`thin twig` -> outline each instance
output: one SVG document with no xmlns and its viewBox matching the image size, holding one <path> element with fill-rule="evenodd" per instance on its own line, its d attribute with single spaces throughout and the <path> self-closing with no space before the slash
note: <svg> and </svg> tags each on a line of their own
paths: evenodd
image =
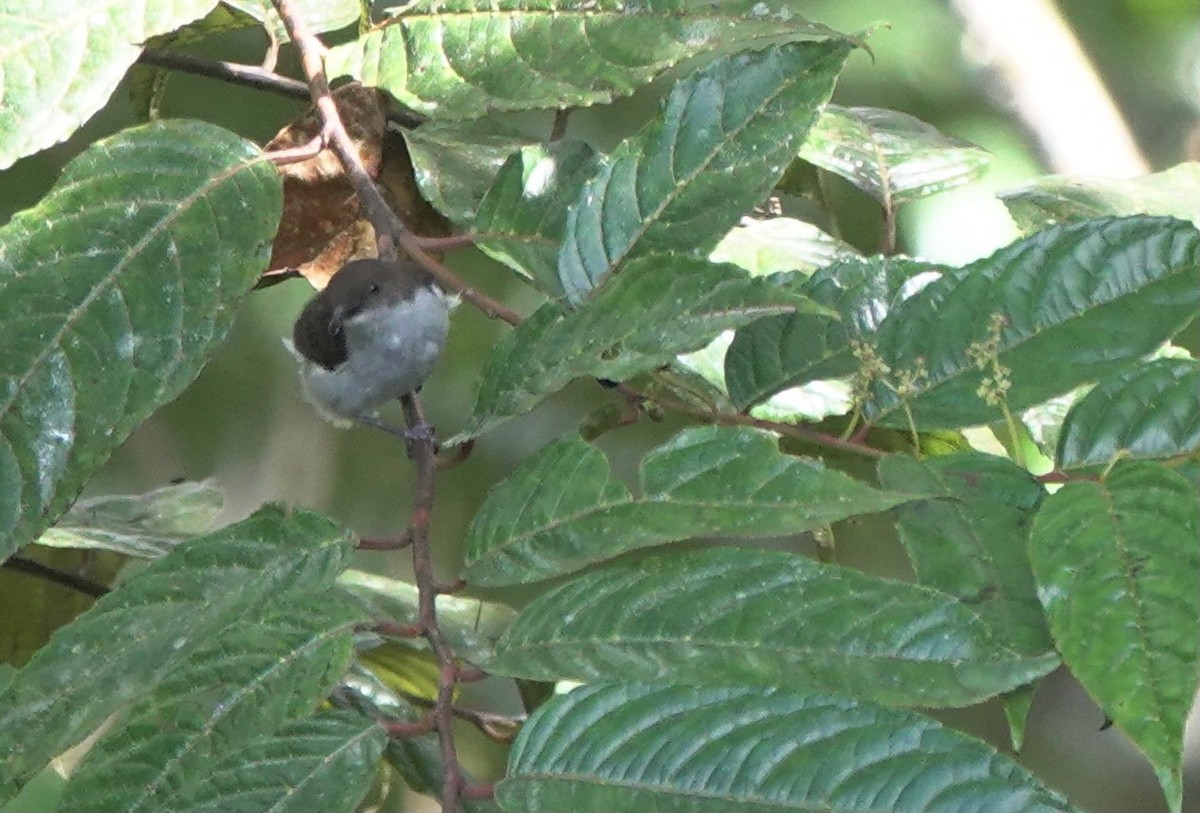
<svg viewBox="0 0 1200 813">
<path fill-rule="evenodd" d="M 138 63 L 198 75 L 273 93 L 302 101 L 310 101 L 309 85 L 301 81 L 280 75 L 261 67 L 203 58 L 180 52 L 146 48 L 138 58 Z"/>
<path fill-rule="evenodd" d="M 414 638 L 423 636 L 423 630 L 419 624 L 401 624 L 389 621 L 378 621 L 370 623 L 367 628 L 382 636 L 400 638 Z"/>
<path fill-rule="evenodd" d="M 107 586 L 78 575 L 67 572 L 22 556 L 14 556 L 2 563 L 0 567 L 42 579 L 66 587 L 95 598 L 102 597 L 111 591 Z"/>
<path fill-rule="evenodd" d="M 282 269 L 264 273 L 254 285 L 253 290 L 262 290 L 292 279 L 304 278 L 299 269 L 294 267 L 287 267 Z"/>
<path fill-rule="evenodd" d="M 424 248 L 433 251 L 445 251 L 472 246 L 484 235 L 472 233 L 463 233 L 444 236 L 422 236 L 420 240 Z"/>
<path fill-rule="evenodd" d="M 464 797 L 476 800 L 480 800 L 492 798 L 495 792 L 495 783 L 469 783 L 464 786 L 462 793 Z"/>
<path fill-rule="evenodd" d="M 267 68 L 205 58 L 181 52 L 146 48 L 138 58 L 138 63 L 222 81 L 255 89 L 306 102 L 312 102 L 308 83 L 278 74 Z M 413 128 L 421 124 L 422 120 L 409 112 L 393 109 L 386 112 L 387 120 L 402 127 Z"/>
<path fill-rule="evenodd" d="M 412 539 L 410 533 L 406 532 L 397 537 L 375 538 L 358 538 L 356 545 L 357 550 L 372 551 L 391 551 L 402 550 L 412 544 Z"/>
<path fill-rule="evenodd" d="M 885 256 L 890 256 L 896 253 L 896 214 L 895 207 L 889 196 L 882 206 L 882 215 L 880 245 L 878 251 Z"/>
<path fill-rule="evenodd" d="M 401 399 L 406 424 L 415 437 L 408 448 L 416 469 L 416 479 L 413 508 L 409 528 L 412 546 L 414 576 L 418 589 L 418 624 L 439 664 L 437 699 L 433 710 L 443 762 L 443 783 L 441 801 L 444 811 L 457 811 L 460 794 L 465 782 L 458 759 L 453 734 L 453 699 L 458 680 L 458 668 L 456 656 L 438 622 L 436 607 L 438 591 L 433 565 L 430 541 L 430 523 L 434 497 L 434 485 L 437 468 L 436 443 L 425 419 L 417 396 L 409 394 Z"/>
<path fill-rule="evenodd" d="M 483 680 L 490 676 L 487 672 L 477 667 L 469 666 L 459 666 L 458 679 L 460 683 L 467 683 L 478 682 Z"/>
<path fill-rule="evenodd" d="M 498 301 L 465 284 L 451 271 L 435 259 L 425 250 L 426 240 L 436 241 L 441 238 L 420 238 L 406 230 L 393 213 L 392 217 L 397 225 L 395 232 L 399 243 L 412 258 L 426 268 L 443 287 L 457 294 L 491 318 L 497 318 L 514 327 L 524 321 L 521 315 Z"/>
<path fill-rule="evenodd" d="M 1059 484 L 1080 481 L 1095 481 L 1102 478 L 1096 474 L 1092 473 L 1078 472 L 1066 472 L 1059 470 L 1054 470 L 1035 476 L 1036 481 L 1045 484 Z"/>
<path fill-rule="evenodd" d="M 469 723 L 480 731 L 486 737 L 496 742 L 505 743 L 512 742 L 528 715 L 523 714 L 514 716 L 454 706 L 452 710 L 455 717 Z M 412 704 L 424 708 L 432 708 L 436 703 L 428 698 L 398 690 L 396 693 Z"/>
<path fill-rule="evenodd" d="M 447 451 L 443 450 L 439 450 L 438 465 L 441 470 L 448 470 L 464 462 L 470 457 L 475 445 L 474 439 L 469 439 Z"/>
<path fill-rule="evenodd" d="M 434 714 L 428 714 L 413 722 L 386 720 L 381 720 L 380 723 L 392 738 L 410 738 L 430 733 L 436 728 L 436 718 Z"/>
<path fill-rule="evenodd" d="M 307 143 L 293 147 L 268 151 L 265 156 L 276 166 L 280 166 L 305 161 L 315 157 L 324 150 L 323 138 L 319 135 Z"/>
<path fill-rule="evenodd" d="M 437 589 L 439 593 L 448 595 L 458 593 L 467 587 L 466 579 L 458 578 L 451 582 L 439 585 Z"/>
</svg>

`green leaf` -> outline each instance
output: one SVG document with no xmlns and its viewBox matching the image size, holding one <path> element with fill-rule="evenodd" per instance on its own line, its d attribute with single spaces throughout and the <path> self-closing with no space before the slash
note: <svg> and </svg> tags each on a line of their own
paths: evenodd
<svg viewBox="0 0 1200 813">
<path fill-rule="evenodd" d="M 1032 683 L 1002 695 L 1001 699 L 1006 722 L 1009 730 L 1009 741 L 1013 752 L 1019 753 L 1023 750 L 1029 714 L 1038 688 L 1038 683 Z"/>
<path fill-rule="evenodd" d="M 211 481 L 179 483 L 137 495 L 107 495 L 79 501 L 72 506 L 54 526 L 43 533 L 36 544 L 50 547 L 115 551 L 128 556 L 152 558 L 162 555 L 177 545 L 208 530 L 216 520 L 225 505 L 224 492 Z"/>
<path fill-rule="evenodd" d="M 283 590 L 318 592 L 331 586 L 351 548 L 350 539 L 325 518 L 269 506 L 242 522 L 181 545 L 151 563 L 60 631 L 32 658 L 0 699 L 0 797 L 1 801 L 52 758 L 87 735 L 117 709 L 146 694 L 210 638 Z"/>
<path fill-rule="evenodd" d="M 339 30 L 359 21 L 363 17 L 364 4 L 359 0 L 294 0 L 291 4 L 299 18 L 303 20 L 309 29 L 316 33 Z M 288 41 L 287 31 L 275 10 L 271 0 L 222 0 L 223 4 L 235 9 L 270 28 L 280 42 Z"/>
<path fill-rule="evenodd" d="M 1043 812 L 1076 810 L 1065 798 L 1048 788 L 1025 769 L 987 745 L 924 716 L 834 696 L 809 695 L 781 689 L 740 687 L 701 689 L 621 684 L 582 687 L 547 704 L 531 717 L 513 746 L 506 778 L 497 786 L 497 799 L 505 810 L 526 813 L 608 813 L 619 810 L 656 810 L 695 813 L 817 811 L 824 813 L 960 813 L 965 810 Z"/>
<path fill-rule="evenodd" d="M 763 316 L 801 310 L 824 311 L 799 293 L 800 280 L 786 275 L 758 278 L 748 277 L 738 268 L 681 255 L 660 254 L 641 257 L 577 310 L 569 311 L 556 304 L 545 305 L 522 323 L 497 346 L 486 364 L 472 418 L 456 441 L 477 435 L 509 418 L 521 414 L 575 378 L 587 375 L 619 381 L 669 362 L 678 354 L 697 349 L 726 329 L 738 327 Z"/>
<path fill-rule="evenodd" d="M 478 207 L 491 186 L 496 175 L 513 152 L 534 144 L 538 140 L 495 118 L 460 122 L 429 122 L 417 128 L 401 130 L 414 168 L 414 176 L 423 197 L 443 215 L 460 226 L 471 227 Z"/>
<path fill-rule="evenodd" d="M 919 461 L 903 454 L 884 457 L 879 464 L 880 484 L 889 488 L 904 488 L 938 495 L 938 499 L 908 503 L 898 508 L 897 529 L 920 583 L 954 596 L 973 609 L 1007 647 L 1028 657 L 1050 652 L 1055 648 L 1037 596 L 1027 549 L 1033 514 L 1044 495 L 1044 488 L 1027 472 L 1006 459 L 974 452 L 959 452 Z M 1003 698 L 1014 749 L 1019 751 L 1033 691 L 1032 685 L 1005 694 Z"/>
<path fill-rule="evenodd" d="M 267 810 L 276 813 L 353 813 L 369 789 L 387 738 L 383 729 L 372 720 L 351 712 L 326 712 L 309 719 L 293 721 L 274 734 L 261 737 L 228 754 L 202 780 L 179 789 L 156 810 L 166 813 L 260 813 Z"/>
<path fill-rule="evenodd" d="M 1195 632 L 1200 621 L 1200 510 L 1193 486 L 1176 473 L 1150 462 L 1119 463 L 1103 482 L 1070 482 L 1048 497 L 1035 518 L 1030 543 L 1032 565 L 1054 639 L 1072 673 L 1151 762 L 1172 811 L 1180 812 L 1182 792 L 1181 759 L 1184 724 L 1200 683 L 1200 639 Z"/>
<path fill-rule="evenodd" d="M 309 714 L 324 698 L 346 668 L 352 655 L 351 629 L 362 617 L 329 591 L 314 593 L 299 591 L 278 594 L 264 612 L 236 620 L 179 664 L 131 714 L 105 733 L 87 753 L 69 782 L 64 807 L 74 811 L 160 811 L 166 798 L 207 779 L 215 761 L 234 748 L 281 727 L 288 719 Z"/>
<path fill-rule="evenodd" d="M 849 376 L 858 364 L 851 350 L 851 341 L 873 334 L 889 311 L 909 292 L 905 283 L 927 281 L 946 269 L 942 267 L 903 258 L 876 257 L 841 261 L 815 272 L 802 290 L 816 302 L 829 307 L 841 317 L 837 320 L 801 313 L 765 318 L 739 329 L 725 357 L 725 376 L 731 399 L 741 410 L 788 388 L 815 381 Z"/>
<path fill-rule="evenodd" d="M 61 801 L 68 780 L 55 765 L 51 764 L 42 770 L 21 789 L 20 793 L 5 804 L 0 805 L 0 813 L 25 813 L 61 810 Z"/>
<path fill-rule="evenodd" d="M 680 61 L 708 51 L 816 36 L 842 36 L 827 28 L 804 20 L 784 8 L 773 14 L 765 3 L 733 2 L 698 5 L 678 0 L 644 0 L 635 4 L 612 0 L 416 0 L 360 38 L 329 50 L 325 63 L 331 77 L 348 74 L 370 86 L 382 87 L 410 108 L 446 120 L 482 117 L 497 111 L 577 107 L 606 102 L 628 95 Z"/>
<path fill-rule="evenodd" d="M 994 255 L 947 274 L 892 310 L 878 330 L 878 355 L 891 371 L 887 379 L 874 381 L 865 410 L 874 422 L 890 426 L 906 426 L 909 414 L 918 429 L 944 429 L 988 423 L 1001 417 L 1000 409 L 980 397 L 981 381 L 994 375 L 995 362 L 1011 383 L 1004 400 L 1013 413 L 1086 383 L 1117 372 L 1146 355 L 1192 320 L 1200 307 L 1200 233 L 1190 224 L 1166 218 L 1133 217 L 1092 221 L 1049 229 L 1000 250 Z M 987 361 L 981 366 L 972 356 L 971 349 L 986 351 Z M 905 376 L 915 377 L 907 396 L 901 399 Z"/>
<path fill-rule="evenodd" d="M 612 155 L 603 160 L 568 212 L 564 240 L 559 256 L 559 277 L 570 301 L 578 304 L 614 270 L 634 257 L 667 250 L 707 255 L 738 220 L 763 200 L 782 175 L 793 152 L 829 96 L 850 48 L 845 42 L 805 42 L 724 57 L 678 81 L 660 112 L 639 134 L 623 142 Z"/>
<path fill-rule="evenodd" d="M 720 547 L 612 563 L 550 590 L 529 604 L 498 643 L 495 658 L 485 666 L 491 673 L 545 680 L 638 680 L 701 685 L 778 684 L 818 691 L 836 691 L 888 705 L 946 707 L 971 705 L 1040 677 L 1059 665 L 1055 655 L 1026 657 L 1009 648 L 966 606 L 949 595 L 912 584 L 882 579 L 780 552 Z"/>
<path fill-rule="evenodd" d="M 952 595 L 973 609 L 1009 648 L 1024 655 L 1036 655 L 1052 651 L 1053 645 L 1037 595 L 1026 546 L 1033 517 L 1045 490 L 1028 472 L 1006 459 L 976 452 L 961 452 L 920 461 L 906 455 L 890 455 L 879 462 L 880 483 L 886 488 L 905 489 L 936 495 L 936 499 L 911 502 L 898 508 L 897 529 L 920 583 Z"/>
<path fill-rule="evenodd" d="M 613 479 L 603 453 L 576 437 L 554 442 L 521 464 L 509 478 L 493 488 L 467 533 L 464 578 L 476 585 L 495 586 L 527 582 L 564 574 L 633 549 L 699 536 L 765 537 L 805 532 L 854 515 L 883 511 L 913 498 L 911 493 L 879 491 L 815 461 L 781 454 L 773 437 L 752 429 L 709 426 L 685 430 L 644 456 L 640 468 L 641 497 L 635 499 L 621 483 Z"/>
<path fill-rule="evenodd" d="M 1090 177 L 1046 176 L 1021 187 L 999 195 L 1020 228 L 1028 234 L 1049 225 L 1100 217 L 1145 214 L 1171 216 L 1191 221 L 1200 228 L 1200 205 L 1195 190 L 1200 187 L 1200 162 L 1184 162 L 1160 173 L 1128 179 Z"/>
<path fill-rule="evenodd" d="M 829 104 L 825 108 L 798 153 L 802 159 L 844 178 L 889 209 L 909 201 L 932 195 L 973 181 L 984 173 L 991 157 L 987 151 L 969 142 L 942 134 L 932 126 L 908 114 L 892 110 L 868 107 L 845 107 Z"/>
<path fill-rule="evenodd" d="M 593 170 L 594 150 L 584 142 L 561 141 L 550 144 L 528 147 L 509 157 L 479 206 L 474 226 L 475 231 L 488 237 L 476 240 L 476 245 L 487 254 L 517 271 L 533 282 L 538 289 L 552 298 L 561 298 L 564 292 L 558 278 L 557 257 L 565 223 L 567 206 L 576 198 L 583 183 Z"/>
<path fill-rule="evenodd" d="M 822 231 L 812 224 L 786 217 L 776 217 L 762 220 L 745 218 L 725 235 L 709 256 L 711 261 L 733 263 L 755 275 L 795 270 L 811 273 L 834 262 L 859 257 L 858 252 L 850 245 Z"/>
<path fill-rule="evenodd" d="M 100 0 L 0 0 L 0 71 L 0 169 L 6 168 L 19 159 L 65 139 L 105 104 L 122 77 L 142 52 L 142 42 L 204 16 L 215 4 L 215 0 L 177 0 L 167 3 L 144 0 L 127 0 L 117 3 Z"/>
<path fill-rule="evenodd" d="M 1170 458 L 1195 453 L 1200 449 L 1200 361 L 1165 358 L 1147 362 L 1102 382 L 1071 408 L 1064 421 L 1058 444 L 1057 460 L 1060 468 L 1073 468 L 1108 464 L 1120 456 L 1136 459 Z"/>
<path fill-rule="evenodd" d="M 504 605 L 450 594 L 439 594 L 436 599 L 439 626 L 457 655 L 471 662 L 481 662 L 491 656 L 495 642 L 516 616 L 516 611 Z M 338 579 L 338 587 L 357 598 L 366 608 L 372 618 L 400 624 L 416 623 L 418 619 L 418 595 L 416 585 L 352 569 L 341 574 Z M 414 645 L 424 645 L 423 639 L 414 639 Z"/>
<path fill-rule="evenodd" d="M 35 538 L 67 508 L 89 477 L 140 422 L 188 386 L 228 331 L 238 303 L 265 267 L 282 208 L 279 176 L 254 145 L 220 128 L 197 122 L 175 121 L 134 128 L 94 145 L 68 165 L 56 186 L 36 208 L 21 212 L 0 230 L 0 457 L 0 558 Z"/>
</svg>

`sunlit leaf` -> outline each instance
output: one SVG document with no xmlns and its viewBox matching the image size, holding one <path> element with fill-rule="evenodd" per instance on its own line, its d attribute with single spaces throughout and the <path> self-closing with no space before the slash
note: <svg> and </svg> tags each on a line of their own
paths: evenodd
<svg viewBox="0 0 1200 813">
<path fill-rule="evenodd" d="M 358 0 L 292 0 L 291 5 L 298 17 L 303 20 L 309 29 L 317 33 L 340 29 L 358 21 L 363 14 L 364 4 Z M 286 42 L 288 38 L 286 30 L 274 8 L 271 0 L 222 0 L 223 4 L 231 7 L 266 25 L 270 25 L 275 35 L 281 41 Z"/>
<path fill-rule="evenodd" d="M 175 0 L 169 4 L 152 0 L 123 0 L 115 3 L 104 0 L 0 0 L 0 95 L 0 170 L 9 166 L 18 159 L 65 139 L 105 104 L 124 74 L 141 53 L 143 41 L 202 17 L 216 4 L 214 0 Z"/>
<path fill-rule="evenodd" d="M 1135 178 L 1121 179 L 1094 177 L 1049 176 L 1040 178 L 1014 190 L 1003 192 L 1000 196 L 1015 221 L 1027 233 L 1055 224 L 1107 216 L 1144 214 L 1172 216 L 1191 221 L 1200 228 L 1200 203 L 1195 192 L 1200 186 L 1200 161 L 1183 163 L 1162 172 Z"/>
<path fill-rule="evenodd" d="M 709 51 L 811 37 L 842 36 L 783 8 L 742 1 L 698 5 L 679 0 L 644 0 L 635 4 L 613 0 L 416 0 L 398 8 L 395 15 L 361 37 L 330 50 L 325 63 L 331 76 L 351 75 L 369 85 L 384 88 L 409 107 L 444 120 L 477 118 L 496 111 L 587 106 L 627 95 L 680 61 Z"/>
<path fill-rule="evenodd" d="M 1200 310 L 1200 231 L 1185 222 L 1164 218 L 1134 217 L 1089 221 L 1048 229 L 998 251 L 992 256 L 946 274 L 891 311 L 878 331 L 878 355 L 889 371 L 873 383 L 865 410 L 876 423 L 902 427 L 911 420 L 918 429 L 958 428 L 1001 419 L 1000 407 L 984 400 L 997 377 L 1009 382 L 1003 399 L 1012 413 L 1119 371 L 1148 354 L 1191 321 Z"/>
<path fill-rule="evenodd" d="M 455 223 L 465 226 L 472 224 L 478 207 L 500 169 L 514 152 L 536 143 L 538 139 L 494 118 L 459 122 L 431 122 L 414 129 L 404 129 L 403 135 L 414 169 L 414 176 L 423 197 L 443 215 Z"/>
<path fill-rule="evenodd" d="M 969 142 L 942 134 L 932 126 L 908 114 L 892 110 L 868 107 L 845 107 L 828 104 L 806 139 L 799 153 L 802 159 L 845 178 L 888 208 L 968 183 L 984 174 L 991 157 L 987 151 Z"/>
<path fill-rule="evenodd" d="M 542 291 L 557 299 L 564 294 L 557 272 L 557 258 L 568 206 L 575 198 L 592 169 L 594 150 L 584 142 L 561 141 L 546 145 L 530 146 L 511 156 L 497 174 L 494 183 L 480 204 L 474 226 L 475 231 L 488 237 L 475 240 L 481 250 L 527 277 Z"/>
<path fill-rule="evenodd" d="M 828 98 L 850 48 L 843 42 L 790 44 L 722 58 L 678 81 L 655 118 L 637 135 L 624 141 L 611 155 L 603 159 L 570 208 L 558 265 L 559 276 L 570 302 L 579 303 L 613 271 L 636 257 L 659 251 L 679 251 L 706 257 L 725 233 L 765 197 L 783 173 L 794 150 Z"/>
<path fill-rule="evenodd" d="M 163 554 L 181 542 L 203 533 L 211 527 L 224 506 L 225 493 L 211 481 L 179 483 L 138 495 L 108 495 L 82 500 L 74 504 L 53 527 L 44 532 L 36 543 L 49 547 L 108 550 L 130 556 L 152 558 Z"/>
<path fill-rule="evenodd" d="M 836 261 L 858 257 L 858 252 L 848 244 L 822 231 L 812 224 L 785 216 L 760 220 L 747 218 L 730 230 L 712 252 L 709 258 L 715 262 L 729 262 L 739 266 L 756 275 L 795 270 L 811 273 Z"/>
</svg>

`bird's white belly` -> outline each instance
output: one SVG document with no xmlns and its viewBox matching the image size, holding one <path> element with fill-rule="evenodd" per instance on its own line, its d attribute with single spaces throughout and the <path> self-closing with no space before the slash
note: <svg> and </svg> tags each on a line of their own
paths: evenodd
<svg viewBox="0 0 1200 813">
<path fill-rule="evenodd" d="M 417 389 L 430 373 L 444 344 L 448 328 L 448 303 L 443 295 L 424 289 L 416 292 L 413 300 L 383 313 L 376 312 L 357 315 L 344 324 L 349 359 L 333 371 L 310 364 L 304 375 L 306 396 L 321 411 L 334 418 L 352 418 L 372 413 L 385 403 Z"/>
</svg>

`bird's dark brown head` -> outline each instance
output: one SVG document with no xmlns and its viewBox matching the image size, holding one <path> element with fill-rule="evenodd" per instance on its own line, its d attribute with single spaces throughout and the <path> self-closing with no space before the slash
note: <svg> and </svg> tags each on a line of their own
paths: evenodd
<svg viewBox="0 0 1200 813">
<path fill-rule="evenodd" d="M 344 323 L 365 308 L 390 307 L 411 298 L 416 289 L 432 285 L 433 279 L 424 268 L 412 262 L 386 262 L 375 258 L 350 261 L 332 277 L 327 286 L 309 301 L 296 321 L 293 332 L 293 343 L 296 350 L 309 360 L 326 369 L 333 370 L 347 360 L 347 353 L 344 332 Z"/>
</svg>

